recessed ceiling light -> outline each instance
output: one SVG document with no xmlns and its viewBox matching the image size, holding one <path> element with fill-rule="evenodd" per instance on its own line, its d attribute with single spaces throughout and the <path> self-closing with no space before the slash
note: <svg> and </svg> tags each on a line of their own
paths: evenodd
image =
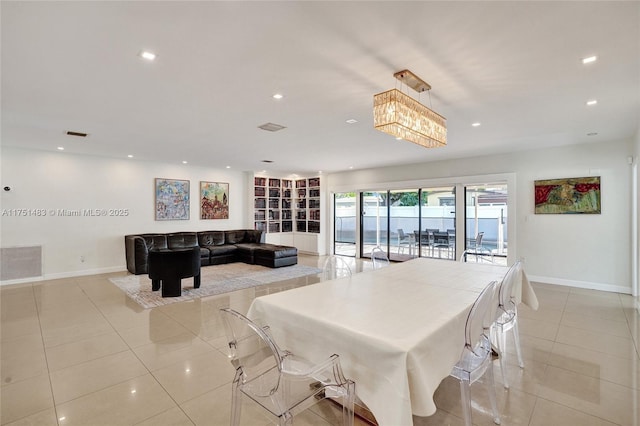
<svg viewBox="0 0 640 426">
<path fill-rule="evenodd" d="M 183 159 L 182 164 L 188 164 L 188 161 L 184 160 Z"/>
<path fill-rule="evenodd" d="M 476 122 L 472 123 L 472 125 L 473 127 L 477 127 L 481 125 L 481 123 L 479 122 Z"/>
<path fill-rule="evenodd" d="M 56 148 L 59 150 L 62 151 L 64 150 L 64 147 L 60 146 Z"/>
<path fill-rule="evenodd" d="M 140 57 L 149 61 L 154 61 L 157 57 L 158 56 L 154 53 L 149 51 L 143 51 L 139 53 L 139 55 Z"/>
<path fill-rule="evenodd" d="M 354 124 L 358 122 L 358 120 L 354 119 L 349 119 L 345 121 L 347 122 L 346 123 L 350 124 Z"/>
<path fill-rule="evenodd" d="M 587 107 L 588 106 L 592 106 L 597 104 L 597 100 L 593 99 L 594 100 L 590 100 L 586 102 Z"/>
<path fill-rule="evenodd" d="M 134 156 L 130 154 L 126 156 L 129 158 L 134 158 Z"/>
<path fill-rule="evenodd" d="M 587 64 L 595 62 L 597 60 L 597 56 L 594 55 L 594 56 L 587 57 L 582 59 L 582 63 L 585 64 Z"/>
<path fill-rule="evenodd" d="M 277 93 L 272 96 L 274 99 L 278 99 L 278 100 L 283 98 L 285 96 L 281 95 L 283 94 Z"/>
<path fill-rule="evenodd" d="M 227 169 L 230 169 L 232 167 L 230 166 L 226 166 Z"/>
<path fill-rule="evenodd" d="M 353 166 L 349 166 L 349 169 L 353 169 L 355 167 Z"/>
</svg>

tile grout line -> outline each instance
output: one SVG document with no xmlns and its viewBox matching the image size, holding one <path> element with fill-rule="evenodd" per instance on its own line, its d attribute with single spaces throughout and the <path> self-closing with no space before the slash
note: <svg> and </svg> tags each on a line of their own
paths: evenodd
<svg viewBox="0 0 640 426">
<path fill-rule="evenodd" d="M 47 378 L 49 383 L 49 388 L 51 396 L 56 424 L 60 424 L 60 419 L 58 413 L 58 408 L 56 402 L 51 376 L 51 372 L 45 343 L 44 335 L 42 327 L 41 314 L 35 294 L 35 289 L 32 283 L 31 287 L 35 309 L 38 320 L 38 324 L 40 331 L 40 335 L 42 343 L 42 348 L 45 360 L 47 374 Z"/>
</svg>

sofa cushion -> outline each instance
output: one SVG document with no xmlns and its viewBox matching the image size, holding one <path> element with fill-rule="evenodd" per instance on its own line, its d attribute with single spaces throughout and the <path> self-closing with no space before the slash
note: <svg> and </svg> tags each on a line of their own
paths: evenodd
<svg viewBox="0 0 640 426">
<path fill-rule="evenodd" d="M 180 232 L 180 233 L 167 234 L 167 244 L 168 248 L 173 249 L 182 248 L 186 248 L 198 246 L 197 234 L 194 232 Z"/>
<path fill-rule="evenodd" d="M 248 242 L 244 243 L 239 243 L 234 245 L 240 250 L 243 251 L 254 251 L 262 247 L 264 247 L 264 244 L 256 243 L 251 243 Z"/>
<path fill-rule="evenodd" d="M 245 242 L 248 243 L 261 243 L 261 239 L 263 232 L 264 231 L 254 230 L 247 230 L 246 233 L 245 238 Z"/>
<path fill-rule="evenodd" d="M 205 232 L 198 232 L 198 242 L 200 246 L 208 246 L 221 245 L 225 244 L 225 235 L 224 231 L 207 231 Z"/>
<path fill-rule="evenodd" d="M 246 230 L 238 230 L 236 231 L 225 231 L 225 244 L 234 244 L 246 242 L 245 241 Z"/>
<path fill-rule="evenodd" d="M 143 234 L 142 237 L 145 241 L 146 246 L 147 250 L 160 249 L 164 249 L 168 248 L 167 243 L 167 238 L 166 234 Z"/>
<path fill-rule="evenodd" d="M 223 255 L 232 254 L 238 250 L 238 248 L 234 245 L 218 245 L 214 246 L 208 246 L 205 248 L 209 249 L 212 258 Z"/>
</svg>

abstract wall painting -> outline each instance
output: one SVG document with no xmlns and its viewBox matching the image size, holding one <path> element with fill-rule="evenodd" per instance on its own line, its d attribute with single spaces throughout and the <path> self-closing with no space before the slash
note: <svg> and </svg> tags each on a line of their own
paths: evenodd
<svg viewBox="0 0 640 426">
<path fill-rule="evenodd" d="M 229 219 L 229 183 L 210 182 L 202 181 L 200 183 L 200 219 Z"/>
<path fill-rule="evenodd" d="M 190 180 L 183 180 L 155 178 L 155 220 L 189 220 L 190 216 Z"/>
<path fill-rule="evenodd" d="M 601 206 L 600 176 L 596 177 L 586 177 L 544 180 L 538 180 L 534 181 L 535 196 L 535 214 L 601 214 Z"/>
</svg>

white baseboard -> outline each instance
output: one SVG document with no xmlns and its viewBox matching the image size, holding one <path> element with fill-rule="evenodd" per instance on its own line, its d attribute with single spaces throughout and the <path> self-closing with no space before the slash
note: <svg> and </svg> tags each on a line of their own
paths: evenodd
<svg viewBox="0 0 640 426">
<path fill-rule="evenodd" d="M 631 294 L 632 290 L 631 287 L 600 283 L 572 280 L 562 279 L 560 278 L 532 275 L 527 274 L 529 281 L 566 286 L 571 287 L 596 290 L 626 294 Z"/>
<path fill-rule="evenodd" d="M 75 271 L 62 272 L 60 273 L 46 274 L 42 276 L 19 279 L 0 281 L 0 286 L 16 284 L 20 284 L 44 281 L 47 280 L 70 278 L 83 276 L 126 271 L 126 267 L 122 266 L 114 266 L 112 267 L 100 268 Z"/>
</svg>

